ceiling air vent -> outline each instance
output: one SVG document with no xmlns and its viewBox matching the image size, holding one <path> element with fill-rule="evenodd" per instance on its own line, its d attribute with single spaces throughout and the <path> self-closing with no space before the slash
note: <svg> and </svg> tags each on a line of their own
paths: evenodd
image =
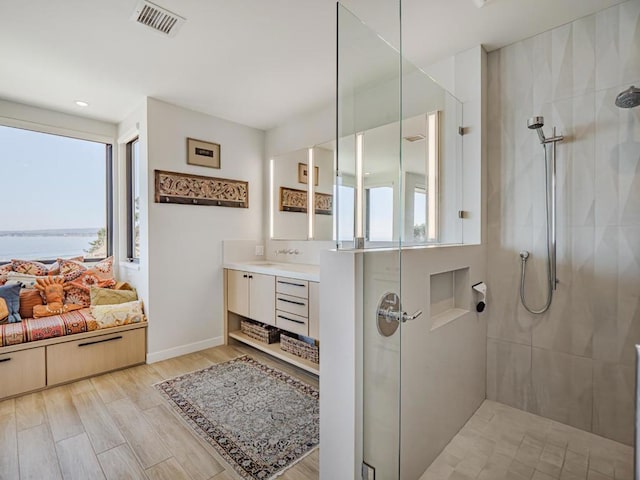
<svg viewBox="0 0 640 480">
<path fill-rule="evenodd" d="M 131 18 L 137 22 L 167 36 L 171 37 L 175 36 L 181 25 L 185 22 L 185 18 L 163 8 L 150 2 L 144 0 L 139 2 Z"/>
</svg>

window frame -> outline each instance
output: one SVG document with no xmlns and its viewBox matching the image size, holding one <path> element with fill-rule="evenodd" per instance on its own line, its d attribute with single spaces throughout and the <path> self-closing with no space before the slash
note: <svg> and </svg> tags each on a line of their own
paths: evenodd
<svg viewBox="0 0 640 480">
<path fill-rule="evenodd" d="M 114 247 L 114 208 L 113 155 L 114 139 L 103 135 L 80 132 L 73 130 L 27 121 L 8 118 L 0 116 L 0 126 L 5 127 L 19 129 L 41 134 L 57 136 L 103 144 L 105 147 L 105 156 L 106 196 L 105 200 L 106 204 L 106 217 L 105 221 L 106 235 L 106 256 L 98 258 L 85 258 L 84 263 L 97 263 L 113 255 Z M 30 261 L 34 261 L 49 265 L 55 263 L 58 259 L 30 259 Z M 4 265 L 12 262 L 8 261 L 0 261 L 0 265 Z"/>
<path fill-rule="evenodd" d="M 133 197 L 134 193 L 134 183 L 140 179 L 135 177 L 134 158 L 133 151 L 135 142 L 139 144 L 139 136 L 136 136 L 125 143 L 125 166 L 126 188 L 126 240 L 126 262 L 138 264 L 140 260 L 139 256 L 135 256 L 135 240 L 134 213 L 133 215 L 134 207 Z M 135 158 L 138 163 L 139 168 L 139 157 Z"/>
</svg>

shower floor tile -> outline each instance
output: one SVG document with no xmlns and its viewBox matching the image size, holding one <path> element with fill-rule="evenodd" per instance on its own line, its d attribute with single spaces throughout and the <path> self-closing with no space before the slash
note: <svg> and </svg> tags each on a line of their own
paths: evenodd
<svg viewBox="0 0 640 480">
<path fill-rule="evenodd" d="M 581 480 L 633 480 L 633 449 L 629 446 L 529 413 L 492 401 L 486 400 L 425 472 L 420 480 Z"/>
</svg>

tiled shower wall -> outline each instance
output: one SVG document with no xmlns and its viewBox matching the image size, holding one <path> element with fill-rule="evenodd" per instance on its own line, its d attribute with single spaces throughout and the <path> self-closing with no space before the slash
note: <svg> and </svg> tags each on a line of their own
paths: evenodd
<svg viewBox="0 0 640 480">
<path fill-rule="evenodd" d="M 614 106 L 615 95 L 633 84 L 640 86 L 640 0 L 632 0 L 488 54 L 489 83 L 488 252 L 489 309 L 488 313 L 487 397 L 630 445 L 633 433 L 634 343 L 640 343 L 640 108 L 622 110 Z M 527 119 L 534 115 L 544 115 L 546 136 L 554 125 L 566 140 L 558 145 L 558 286 L 550 310 L 541 316 L 526 313 L 519 301 L 520 250 L 531 251 L 526 289 L 528 302 L 538 309 L 544 302 L 545 278 L 545 246 L 544 153 L 534 131 L 527 129 Z"/>
</svg>

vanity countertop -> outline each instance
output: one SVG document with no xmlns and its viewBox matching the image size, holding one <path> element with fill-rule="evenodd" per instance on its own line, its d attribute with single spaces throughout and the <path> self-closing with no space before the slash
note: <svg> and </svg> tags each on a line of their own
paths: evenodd
<svg viewBox="0 0 640 480">
<path fill-rule="evenodd" d="M 224 268 L 277 276 L 280 276 L 310 281 L 319 282 L 320 270 L 319 265 L 301 264 L 279 262 L 263 261 L 254 261 L 252 262 L 228 262 L 224 264 Z"/>
</svg>

